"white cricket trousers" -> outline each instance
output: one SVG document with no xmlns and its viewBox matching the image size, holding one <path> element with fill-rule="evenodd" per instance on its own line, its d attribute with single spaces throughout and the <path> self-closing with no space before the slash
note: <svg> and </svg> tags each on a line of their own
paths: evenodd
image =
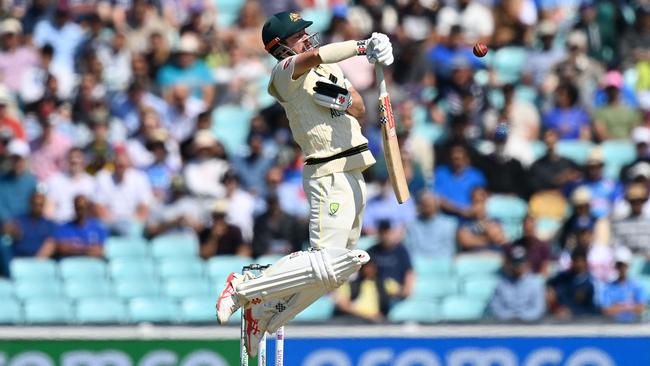
<svg viewBox="0 0 650 366">
<path fill-rule="evenodd" d="M 336 247 L 341 248 L 354 249 L 360 236 L 366 200 L 366 188 L 361 168 L 349 171 L 332 173 L 324 176 L 315 178 L 309 177 L 303 177 L 303 187 L 310 204 L 309 225 L 309 237 L 311 247 L 315 249 Z"/>
</svg>

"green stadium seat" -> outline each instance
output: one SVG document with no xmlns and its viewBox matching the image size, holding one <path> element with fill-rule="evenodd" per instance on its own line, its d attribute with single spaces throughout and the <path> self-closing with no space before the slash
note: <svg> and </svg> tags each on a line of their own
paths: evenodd
<svg viewBox="0 0 650 366">
<path fill-rule="evenodd" d="M 522 234 L 522 226 L 523 220 L 527 213 L 528 207 L 527 202 L 517 197 L 500 195 L 493 195 L 488 198 L 486 210 L 488 216 L 501 222 L 506 236 L 509 241 L 517 239 Z"/>
<path fill-rule="evenodd" d="M 435 301 L 450 295 L 454 295 L 458 293 L 458 280 L 453 277 L 433 277 L 417 276 L 414 286 L 413 293 L 409 299 L 420 300 Z"/>
<path fill-rule="evenodd" d="M 193 297 L 189 297 L 183 300 L 181 307 L 181 322 L 200 322 L 213 323 L 217 321 L 216 314 L 216 298 L 213 296 L 195 296 Z"/>
<path fill-rule="evenodd" d="M 127 321 L 128 317 L 127 311 L 125 305 L 118 299 L 111 297 L 97 297 L 95 298 L 87 298 L 79 300 L 76 308 L 75 315 L 76 321 L 81 324 L 112 324 L 123 323 Z"/>
<path fill-rule="evenodd" d="M 413 268 L 418 277 L 448 276 L 452 273 L 453 267 L 453 262 L 452 258 L 436 257 L 423 256 L 419 255 L 412 258 L 412 262 Z"/>
<path fill-rule="evenodd" d="M 246 144 L 246 140 L 250 130 L 250 122 L 253 115 L 252 111 L 235 104 L 227 104 L 217 107 L 213 112 L 213 117 L 212 130 L 217 139 L 221 142 L 228 153 L 238 153 Z"/>
<path fill-rule="evenodd" d="M 156 273 L 154 263 L 149 257 L 126 257 L 112 260 L 109 264 L 109 272 L 111 277 L 115 280 L 121 280 L 133 278 L 137 279 L 140 278 L 147 278 L 154 277 Z"/>
<path fill-rule="evenodd" d="M 235 23 L 238 18 L 240 10 L 245 1 L 243 0 L 215 0 L 212 2 L 216 7 L 218 25 L 222 28 L 230 27 Z"/>
<path fill-rule="evenodd" d="M 643 275 L 647 265 L 649 264 L 645 256 L 639 255 L 634 255 L 629 267 L 629 276 L 635 278 L 640 277 Z M 0 293 L 2 292 L 0 286 Z"/>
<path fill-rule="evenodd" d="M 1 302 L 6 299 L 10 299 L 13 298 L 14 294 L 14 286 L 12 282 L 7 280 L 4 280 L 0 279 L 0 302 Z"/>
<path fill-rule="evenodd" d="M 209 296 L 212 292 L 212 286 L 201 277 L 196 278 L 190 277 L 188 278 L 174 278 L 165 282 L 163 286 L 163 294 L 171 298 L 180 299 L 196 296 Z"/>
<path fill-rule="evenodd" d="M 13 299 L 9 298 L 4 298 L 0 300 L 0 324 L 17 324 L 23 322 L 23 317 L 20 304 L 19 302 Z"/>
<path fill-rule="evenodd" d="M 539 140 L 536 140 L 531 143 L 531 148 L 533 152 L 534 159 L 536 160 L 544 156 L 545 155 L 547 150 L 546 146 L 543 142 Z"/>
<path fill-rule="evenodd" d="M 619 177 L 621 168 L 625 165 L 633 161 L 636 157 L 636 151 L 633 142 L 626 140 L 608 140 L 603 142 L 601 146 L 603 152 L 605 164 L 605 170 L 604 172 L 605 176 L 611 179 L 618 179 Z"/>
<path fill-rule="evenodd" d="M 187 235 L 163 235 L 165 236 L 160 236 L 152 240 L 151 245 L 151 251 L 154 258 L 161 260 L 165 258 L 195 258 L 198 256 L 199 246 L 198 239 L 195 237 Z"/>
<path fill-rule="evenodd" d="M 241 273 L 242 267 L 246 265 L 251 264 L 254 260 L 248 257 L 229 255 L 223 255 L 210 258 L 207 262 L 207 273 L 211 280 L 219 286 L 223 285 L 231 272 Z"/>
<path fill-rule="evenodd" d="M 293 320 L 295 322 L 324 322 L 330 319 L 334 315 L 335 304 L 331 296 L 325 295 L 312 304 L 296 316 Z"/>
<path fill-rule="evenodd" d="M 37 280 L 49 280 L 57 276 L 57 265 L 55 261 L 32 258 L 15 258 L 10 263 L 10 272 L 13 279 L 20 281 L 32 279 Z"/>
<path fill-rule="evenodd" d="M 72 257 L 61 260 L 59 264 L 61 276 L 65 281 L 78 278 L 87 279 L 102 279 L 106 278 L 106 263 L 102 260 L 97 258 L 83 257 Z"/>
<path fill-rule="evenodd" d="M 158 265 L 158 274 L 164 279 L 179 277 L 199 277 L 203 276 L 204 268 L 204 264 L 200 259 L 196 258 L 189 259 L 185 258 L 176 259 L 170 257 L 162 260 Z"/>
<path fill-rule="evenodd" d="M 498 82 L 502 84 L 509 83 L 514 83 L 518 81 L 521 75 L 522 70 L 525 64 L 527 56 L 527 52 L 525 48 L 516 46 L 507 46 L 496 51 L 490 63 L 497 75 Z"/>
<path fill-rule="evenodd" d="M 456 258 L 455 269 L 457 276 L 464 278 L 471 276 L 480 275 L 493 274 L 499 271 L 502 265 L 502 259 L 499 255 L 481 254 L 465 254 Z"/>
<path fill-rule="evenodd" d="M 487 303 L 471 298 L 464 296 L 449 296 L 443 300 L 442 309 L 443 319 L 447 321 L 475 321 L 479 320 L 483 317 Z"/>
<path fill-rule="evenodd" d="M 119 298 L 126 299 L 131 299 L 137 297 L 153 297 L 159 295 L 159 283 L 153 278 L 130 278 L 118 281 L 116 281 L 114 291 Z"/>
<path fill-rule="evenodd" d="M 263 265 L 271 265 L 275 263 L 285 256 L 281 255 L 265 255 L 259 257 L 255 259 L 255 263 L 257 263 Z"/>
<path fill-rule="evenodd" d="M 72 308 L 68 300 L 62 298 L 51 297 L 47 298 L 35 299 L 25 301 L 24 307 L 25 315 L 25 322 L 31 324 L 50 324 L 69 323 L 73 321 L 74 317 Z"/>
<path fill-rule="evenodd" d="M 482 275 L 480 276 L 470 277 L 465 280 L 462 285 L 462 294 L 468 298 L 475 299 L 479 301 L 486 302 L 491 298 L 497 286 L 499 279 L 497 276 Z"/>
<path fill-rule="evenodd" d="M 559 140 L 556 146 L 556 150 L 559 155 L 571 160 L 580 165 L 584 165 L 586 162 L 593 145 L 589 142 L 582 141 L 576 140 Z"/>
<path fill-rule="evenodd" d="M 313 24 L 309 28 L 310 32 L 324 32 L 329 28 L 332 17 L 332 14 L 329 8 L 317 7 L 310 7 L 302 10 L 301 14 L 303 18 L 313 21 Z"/>
<path fill-rule="evenodd" d="M 148 253 L 148 248 L 147 243 L 143 238 L 121 237 L 109 237 L 105 244 L 105 256 L 111 260 L 119 258 L 132 257 L 145 257 Z"/>
<path fill-rule="evenodd" d="M 358 241 L 356 247 L 358 249 L 366 250 L 375 245 L 377 241 L 377 237 L 375 236 L 368 235 L 366 236 L 361 236 Z"/>
<path fill-rule="evenodd" d="M 178 321 L 179 308 L 172 299 L 164 298 L 154 298 L 142 297 L 132 299 L 129 304 L 129 317 L 131 322 L 139 323 L 143 322 L 164 323 L 172 323 Z"/>
<path fill-rule="evenodd" d="M 394 305 L 390 310 L 388 314 L 388 320 L 392 322 L 410 322 L 435 323 L 442 320 L 442 316 L 440 304 L 434 301 L 407 299 Z"/>
<path fill-rule="evenodd" d="M 53 280 L 45 281 L 25 280 L 15 283 L 15 294 L 18 299 L 25 300 L 57 297 L 62 295 L 61 283 L 55 279 Z"/>
<path fill-rule="evenodd" d="M 113 295 L 112 286 L 106 279 L 92 278 L 86 279 L 75 279 L 66 281 L 64 285 L 64 292 L 67 297 L 74 300 L 97 297 L 107 297 Z"/>
</svg>

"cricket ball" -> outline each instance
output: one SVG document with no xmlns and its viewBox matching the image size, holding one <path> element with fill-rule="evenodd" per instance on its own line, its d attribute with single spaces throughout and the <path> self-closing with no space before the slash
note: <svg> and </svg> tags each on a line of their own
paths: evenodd
<svg viewBox="0 0 650 366">
<path fill-rule="evenodd" d="M 473 48 L 473 54 L 478 57 L 483 57 L 488 53 L 488 49 L 486 45 L 482 43 L 476 43 Z"/>
</svg>

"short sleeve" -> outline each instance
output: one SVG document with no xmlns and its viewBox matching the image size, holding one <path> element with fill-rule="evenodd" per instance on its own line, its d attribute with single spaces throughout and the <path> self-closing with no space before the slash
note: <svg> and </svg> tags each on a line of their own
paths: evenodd
<svg viewBox="0 0 650 366">
<path fill-rule="evenodd" d="M 291 56 L 281 61 L 274 67 L 269 87 L 269 93 L 275 97 L 282 100 L 287 100 L 290 96 L 302 83 L 308 73 L 303 74 L 298 78 L 294 80 L 292 76 L 294 72 L 296 56 Z"/>
<path fill-rule="evenodd" d="M 636 304 L 646 304 L 648 301 L 648 296 L 643 287 L 637 284 L 635 287 L 634 295 Z"/>
</svg>

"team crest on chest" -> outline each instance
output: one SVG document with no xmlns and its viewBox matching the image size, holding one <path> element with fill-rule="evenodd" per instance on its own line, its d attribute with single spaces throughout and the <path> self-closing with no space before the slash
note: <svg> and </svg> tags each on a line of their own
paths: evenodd
<svg viewBox="0 0 650 366">
<path fill-rule="evenodd" d="M 338 212 L 340 205 L 338 202 L 333 202 L 329 204 L 329 212 L 330 216 L 333 216 Z"/>
</svg>

